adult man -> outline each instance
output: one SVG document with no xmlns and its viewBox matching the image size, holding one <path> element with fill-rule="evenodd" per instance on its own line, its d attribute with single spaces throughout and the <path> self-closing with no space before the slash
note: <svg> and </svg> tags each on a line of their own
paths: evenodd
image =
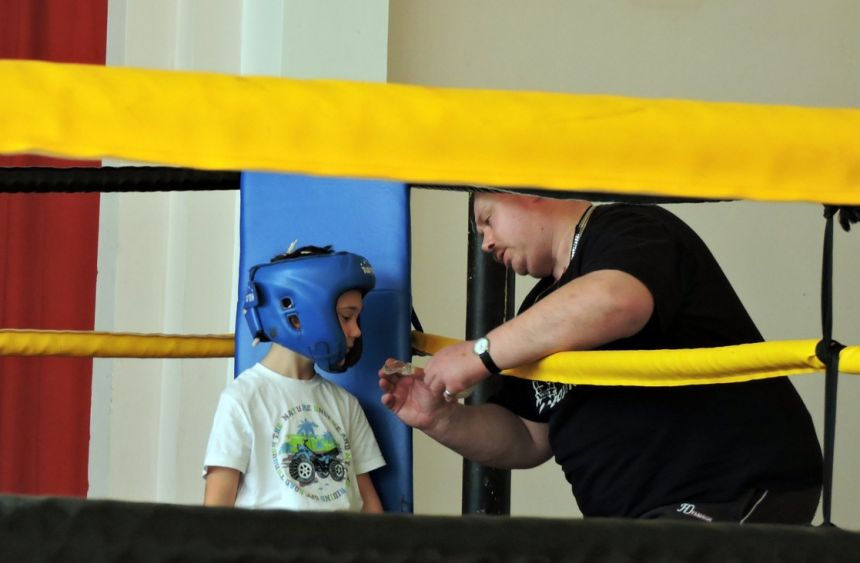
<svg viewBox="0 0 860 563">
<path fill-rule="evenodd" d="M 785 378 L 743 383 L 665 388 L 570 386 L 504 378 L 502 390 L 486 405 L 465 406 L 449 399 L 497 370 L 526 364 L 560 351 L 594 349 L 663 349 L 708 347 L 761 341 L 761 336 L 715 260 L 699 237 L 676 217 L 658 206 L 610 205 L 595 207 L 584 201 L 550 199 L 514 194 L 482 194 L 475 197 L 474 219 L 483 240 L 483 250 L 519 274 L 542 278 L 523 303 L 519 316 L 489 332 L 485 338 L 441 349 L 412 380 L 380 372 L 383 403 L 407 423 L 470 459 L 497 468 L 535 467 L 553 455 L 564 471 L 584 516 L 808 523 L 815 513 L 821 484 L 821 453 L 810 416 L 790 382 Z"/>
</svg>

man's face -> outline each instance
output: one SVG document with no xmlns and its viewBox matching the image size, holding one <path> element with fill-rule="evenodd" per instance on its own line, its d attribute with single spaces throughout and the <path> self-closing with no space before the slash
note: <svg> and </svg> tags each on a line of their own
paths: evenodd
<svg viewBox="0 0 860 563">
<path fill-rule="evenodd" d="M 474 197 L 474 218 L 477 231 L 482 237 L 482 250 L 493 255 L 494 259 L 518 274 L 542 277 L 552 272 L 546 268 L 539 252 L 542 239 L 542 229 L 537 220 L 540 216 L 534 212 L 537 205 L 535 197 L 510 194 L 492 194 L 480 193 Z"/>
</svg>

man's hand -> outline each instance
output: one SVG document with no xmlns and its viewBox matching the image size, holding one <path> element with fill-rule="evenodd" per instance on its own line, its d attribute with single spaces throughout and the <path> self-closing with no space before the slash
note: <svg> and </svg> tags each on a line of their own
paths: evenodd
<svg viewBox="0 0 860 563">
<path fill-rule="evenodd" d="M 424 369 L 424 382 L 433 394 L 444 397 L 449 401 L 458 396 L 466 396 L 478 384 L 490 375 L 483 363 L 473 352 L 474 341 L 469 341 L 445 347 L 434 354 Z"/>
<path fill-rule="evenodd" d="M 501 406 L 491 404 L 474 406 L 445 401 L 441 394 L 431 390 L 426 381 L 426 369 L 412 367 L 412 375 L 404 375 L 397 372 L 405 363 L 390 358 L 379 372 L 379 385 L 383 391 L 382 402 L 405 423 L 424 432 L 429 436 L 467 458 L 492 467 L 507 468 L 533 467 L 546 461 L 551 455 L 548 438 L 548 424 L 523 420 Z M 476 360 L 483 367 L 482 361 Z"/>
<path fill-rule="evenodd" d="M 405 423 L 412 427 L 426 431 L 435 425 L 447 405 L 444 400 L 441 393 L 433 393 L 424 381 L 425 371 L 418 367 L 412 367 L 411 374 L 403 375 L 397 368 L 404 367 L 404 363 L 394 359 L 388 359 L 383 368 L 379 370 L 379 385 L 383 392 L 381 399 L 383 405 L 392 411 Z"/>
</svg>

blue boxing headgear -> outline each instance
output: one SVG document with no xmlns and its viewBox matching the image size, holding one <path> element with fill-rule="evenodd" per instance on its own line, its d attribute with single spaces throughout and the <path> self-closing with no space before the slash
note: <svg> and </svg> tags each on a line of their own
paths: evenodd
<svg viewBox="0 0 860 563">
<path fill-rule="evenodd" d="M 272 341 L 311 359 L 322 369 L 331 372 L 341 372 L 357 362 L 361 354 L 361 336 L 356 340 L 352 349 L 347 353 L 346 340 L 336 313 L 336 303 L 340 295 L 349 290 L 359 290 L 363 296 L 375 286 L 375 276 L 371 265 L 364 257 L 347 252 L 332 252 L 330 248 L 305 247 L 288 254 L 276 257 L 271 262 L 251 267 L 249 274 L 249 281 L 243 304 L 243 312 L 253 337 L 262 341 Z"/>
</svg>

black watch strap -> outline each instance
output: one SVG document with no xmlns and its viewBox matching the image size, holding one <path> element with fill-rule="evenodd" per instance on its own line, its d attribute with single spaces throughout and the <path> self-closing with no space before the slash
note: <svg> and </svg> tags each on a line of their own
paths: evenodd
<svg viewBox="0 0 860 563">
<path fill-rule="evenodd" d="M 491 357 L 489 351 L 490 346 L 489 341 L 485 336 L 476 340 L 472 351 L 478 356 L 489 373 L 493 374 L 497 374 L 501 373 L 501 369 L 496 364 Z"/>
<path fill-rule="evenodd" d="M 488 371 L 493 374 L 497 374 L 501 373 L 501 369 L 497 366 L 490 356 L 489 351 L 486 351 L 478 355 L 482 361 Z"/>
</svg>

